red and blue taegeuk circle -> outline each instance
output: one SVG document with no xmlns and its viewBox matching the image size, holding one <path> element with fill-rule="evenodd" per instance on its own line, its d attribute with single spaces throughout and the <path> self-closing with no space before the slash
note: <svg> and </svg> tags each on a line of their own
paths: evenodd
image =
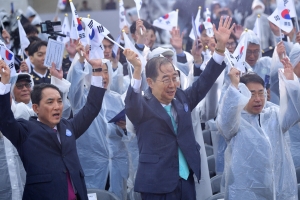
<svg viewBox="0 0 300 200">
<path fill-rule="evenodd" d="M 11 60 L 13 56 L 12 52 L 11 54 L 7 49 L 5 52 L 5 56 L 7 60 Z"/>
<path fill-rule="evenodd" d="M 281 12 L 281 16 L 285 19 L 291 19 L 290 15 L 289 14 L 289 10 L 288 9 L 285 9 Z"/>
<path fill-rule="evenodd" d="M 77 19 L 77 24 L 78 22 L 77 30 L 79 31 L 83 30 L 82 23 L 81 25 L 81 21 L 78 17 Z"/>
<path fill-rule="evenodd" d="M 168 19 L 169 18 L 169 14 L 165 14 L 165 15 L 161 17 L 164 19 Z"/>
</svg>

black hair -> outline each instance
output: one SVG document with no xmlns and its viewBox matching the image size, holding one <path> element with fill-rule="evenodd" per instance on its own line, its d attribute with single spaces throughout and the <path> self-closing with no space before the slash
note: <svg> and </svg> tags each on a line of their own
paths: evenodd
<svg viewBox="0 0 300 200">
<path fill-rule="evenodd" d="M 161 66 L 167 64 L 171 64 L 175 70 L 174 66 L 173 65 L 167 58 L 163 57 L 155 57 L 151 59 L 147 62 L 147 63 L 145 67 L 146 77 L 146 78 L 150 78 L 155 81 L 158 76 L 158 70 L 162 71 L 161 68 Z"/>
<path fill-rule="evenodd" d="M 260 77 L 260 76 L 253 72 L 249 72 L 251 73 L 246 73 L 245 75 L 241 76 L 240 81 L 240 82 L 245 84 L 246 86 L 249 83 L 256 83 L 261 84 L 264 88 L 265 86 L 264 80 Z"/>
<path fill-rule="evenodd" d="M 233 39 L 236 44 L 237 44 L 237 40 L 236 36 L 232 33 L 231 32 L 229 39 Z"/>
<path fill-rule="evenodd" d="M 214 9 L 216 6 L 220 6 L 218 7 L 222 8 L 221 4 L 217 1 L 213 1 L 211 4 L 210 9 L 210 10 L 212 13 Z"/>
<path fill-rule="evenodd" d="M 135 34 L 136 30 L 136 21 L 134 21 L 130 27 L 130 30 L 131 34 Z M 141 19 L 143 22 L 144 27 L 147 29 L 148 29 L 153 25 L 150 24 L 146 21 L 142 19 Z"/>
<path fill-rule="evenodd" d="M 29 56 L 33 56 L 35 52 L 36 53 L 42 46 L 47 46 L 47 42 L 45 41 L 44 41 L 40 40 L 42 41 L 37 41 L 32 43 L 28 48 L 28 54 Z"/>
<path fill-rule="evenodd" d="M 150 24 L 150 25 L 148 29 L 153 31 L 154 33 L 155 34 L 157 30 L 156 29 L 153 25 Z"/>
<path fill-rule="evenodd" d="M 54 85 L 47 83 L 40 83 L 42 84 L 35 85 L 31 93 L 31 98 L 32 104 L 36 104 L 39 105 L 42 98 L 42 91 L 47 88 L 49 88 L 54 89 L 58 91 L 62 99 L 63 97 L 63 95 L 61 91 Z"/>
<path fill-rule="evenodd" d="M 39 32 L 37 28 L 35 28 L 37 27 L 28 23 L 23 26 L 23 27 L 26 34 L 27 35 L 32 34 L 36 34 L 34 33 L 38 34 Z"/>
<path fill-rule="evenodd" d="M 25 47 L 25 51 L 28 51 L 28 48 L 29 48 L 31 44 L 37 41 L 41 41 L 41 39 L 39 37 L 35 36 L 29 36 L 28 39 L 30 43 L 28 47 L 26 49 Z"/>
<path fill-rule="evenodd" d="M 108 37 L 112 40 L 114 41 L 114 38 L 113 37 L 110 33 L 106 36 Z M 108 40 L 110 43 L 114 45 L 114 43 L 109 40 L 108 39 L 104 37 L 104 39 Z"/>
</svg>

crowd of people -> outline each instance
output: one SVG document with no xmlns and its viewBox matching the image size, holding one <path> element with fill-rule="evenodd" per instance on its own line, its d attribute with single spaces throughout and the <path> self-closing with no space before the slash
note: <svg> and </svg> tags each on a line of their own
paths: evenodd
<svg viewBox="0 0 300 200">
<path fill-rule="evenodd" d="M 8 28 L 9 24 L 3 22 L 1 40 L 15 55 L 16 76 L 4 60 L 0 61 L 0 200 L 35 199 L 87 199 L 87 189 L 107 190 L 119 199 L 146 200 L 160 199 L 169 200 L 179 199 L 200 200 L 213 199 L 216 192 L 222 198 L 230 200 L 253 199 L 270 199 L 291 200 L 298 199 L 298 187 L 296 172 L 300 167 L 300 31 L 296 29 L 298 21 L 293 19 L 294 26 L 291 32 L 287 33 L 268 20 L 264 3 L 259 0 L 254 0 L 251 5 L 252 13 L 237 19 L 230 9 L 222 7 L 225 1 L 211 2 L 213 37 L 205 25 L 200 25 L 200 36 L 194 40 L 187 39 L 178 26 L 170 30 L 170 43 L 162 45 L 157 39 L 162 31 L 141 18 L 123 27 L 118 42 L 121 47 L 115 51 L 114 37 L 109 33 L 103 40 L 103 57 L 91 57 L 91 47 L 83 45 L 80 39 L 71 39 L 65 46 L 66 55 L 60 68 L 53 63 L 50 69 L 44 65 L 47 48 L 47 35 L 41 34 L 36 23 L 37 13 L 31 8 L 20 18 L 30 44 L 21 56 L 17 56 L 20 45 L 17 31 Z M 239 43 L 246 40 L 247 44 L 244 68 L 235 67 L 228 57 L 234 53 Z M 261 16 L 261 35 L 257 35 L 253 30 L 257 14 Z M 207 160 L 209 147 L 213 149 L 215 169 L 211 169 Z M 214 176 L 222 177 L 217 192 L 212 189 L 211 180 Z M 205 131 L 210 133 L 211 145 L 205 143 L 203 135 Z M 132 40 L 131 48 L 126 43 L 129 36 Z"/>
</svg>

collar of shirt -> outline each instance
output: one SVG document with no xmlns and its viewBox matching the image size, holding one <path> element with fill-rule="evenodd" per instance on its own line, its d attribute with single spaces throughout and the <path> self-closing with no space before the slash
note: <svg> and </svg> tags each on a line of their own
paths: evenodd
<svg viewBox="0 0 300 200">
<path fill-rule="evenodd" d="M 46 76 L 48 71 L 45 71 L 47 72 L 43 75 L 35 71 L 35 69 L 32 70 L 41 78 L 47 77 Z"/>
<path fill-rule="evenodd" d="M 57 126 L 56 126 L 51 129 L 53 129 L 57 131 Z M 37 118 L 37 122 L 38 120 L 40 122 L 39 118 Z"/>
</svg>

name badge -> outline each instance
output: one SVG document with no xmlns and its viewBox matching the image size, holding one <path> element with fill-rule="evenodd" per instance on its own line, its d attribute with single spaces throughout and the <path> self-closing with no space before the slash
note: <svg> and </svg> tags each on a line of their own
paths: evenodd
<svg viewBox="0 0 300 200">
<path fill-rule="evenodd" d="M 66 132 L 66 136 L 68 136 L 68 137 L 72 136 L 72 132 L 71 131 L 67 129 Z"/>
<path fill-rule="evenodd" d="M 184 108 L 185 112 L 188 112 L 189 109 L 187 104 L 185 102 L 184 104 Z"/>
</svg>

